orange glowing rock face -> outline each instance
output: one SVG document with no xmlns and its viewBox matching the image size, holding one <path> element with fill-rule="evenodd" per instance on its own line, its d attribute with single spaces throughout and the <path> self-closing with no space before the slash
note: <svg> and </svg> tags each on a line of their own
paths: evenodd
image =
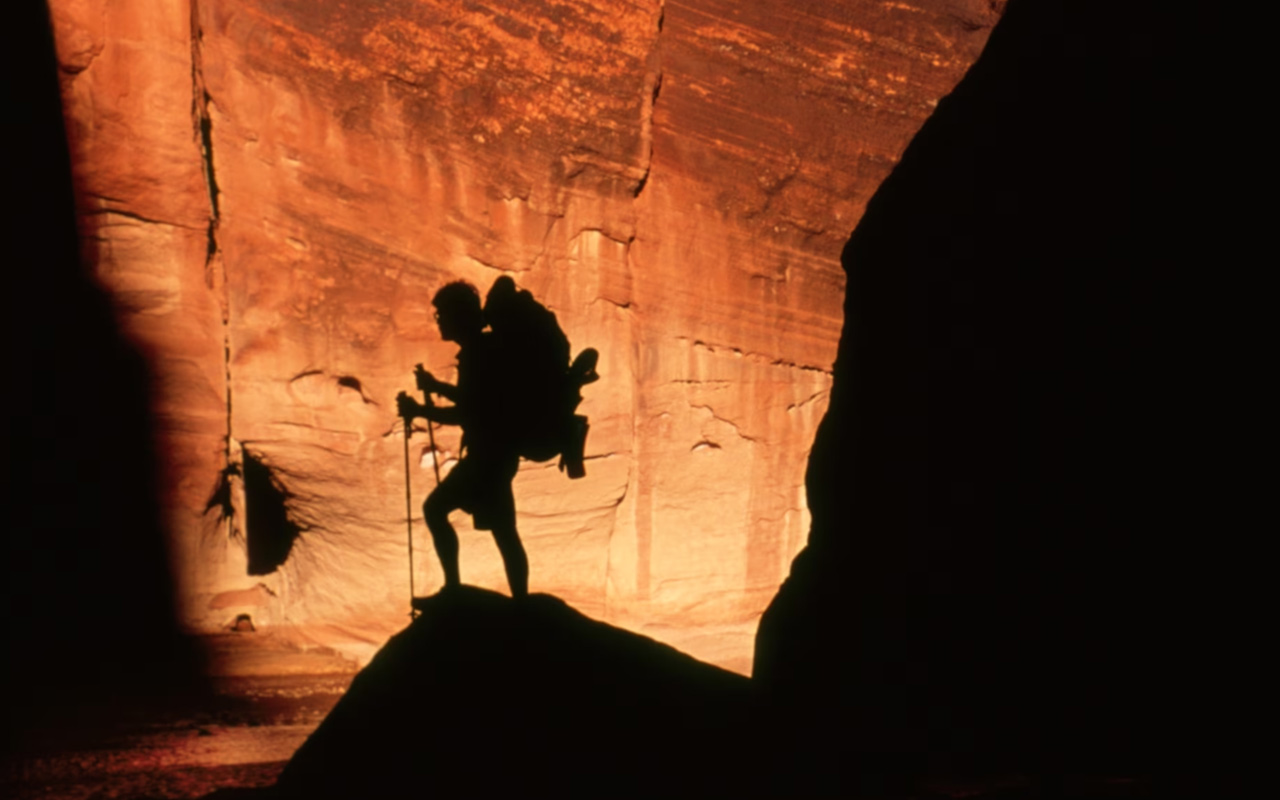
<svg viewBox="0 0 1280 800">
<path fill-rule="evenodd" d="M 461 277 L 484 289 L 507 273 L 556 313 L 575 350 L 597 347 L 601 380 L 586 389 L 588 477 L 571 482 L 551 464 L 524 463 L 515 483 L 520 529 L 531 563 L 531 591 L 554 593 L 586 613 L 659 638 L 703 659 L 746 673 L 757 621 L 808 535 L 803 479 L 808 450 L 823 412 L 840 330 L 844 280 L 838 255 L 865 204 L 919 126 L 977 56 L 996 17 L 985 0 L 842 4 L 614 1 L 458 3 L 402 0 L 378 4 L 121 0 L 104 16 L 94 3 L 52 0 L 87 259 L 119 305 L 121 324 L 151 361 L 157 431 L 168 481 L 163 490 L 184 622 L 195 631 L 219 631 L 247 612 L 255 624 L 366 657 L 406 621 L 408 590 L 402 439 L 392 398 L 412 385 L 413 363 L 451 379 L 455 345 L 439 339 L 429 300 L 439 286 Z M 268 468 L 298 533 L 278 569 L 250 577 L 243 470 L 230 481 L 225 521 L 210 500 L 228 463 L 241 465 L 247 454 Z M 434 591 L 442 580 L 420 515 L 434 480 L 424 435 L 410 440 L 417 590 Z M 503 570 L 491 539 L 458 514 L 464 582 L 505 589 Z M 436 432 L 442 462 L 459 454 L 456 429 Z"/>
</svg>

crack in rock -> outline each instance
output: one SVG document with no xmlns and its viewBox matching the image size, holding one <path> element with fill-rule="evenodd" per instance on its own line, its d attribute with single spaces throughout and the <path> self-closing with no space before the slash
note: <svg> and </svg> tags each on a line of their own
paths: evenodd
<svg viewBox="0 0 1280 800">
<path fill-rule="evenodd" d="M 633 197 L 638 198 L 645 188 L 651 171 L 653 159 L 653 123 L 654 113 L 661 89 L 663 74 L 660 61 L 661 38 L 665 19 L 665 2 L 660 2 L 656 23 L 656 33 L 648 59 L 649 65 L 644 79 L 640 122 L 641 174 L 633 191 Z"/>
<path fill-rule="evenodd" d="M 824 389 L 813 394 L 807 398 L 799 402 L 788 405 L 785 411 L 790 412 L 802 408 L 813 403 L 819 399 L 829 394 L 829 390 Z"/>
<path fill-rule="evenodd" d="M 114 215 L 147 225 L 156 225 L 180 228 L 190 230 L 199 230 L 198 226 L 187 225 L 182 223 L 151 218 L 135 212 L 121 209 L 107 208 L 88 209 L 84 212 L 86 216 L 101 216 Z M 111 227 L 111 223 L 105 223 L 101 227 Z"/>
<path fill-rule="evenodd" d="M 747 351 L 732 346 L 711 344 L 702 340 L 693 340 L 692 346 L 706 351 L 712 354 L 719 355 L 726 352 L 737 358 L 745 358 L 754 362 L 785 368 L 818 373 L 829 376 L 833 375 L 831 369 L 797 362 L 763 353 Z M 677 337 L 677 341 L 688 341 L 687 337 Z"/>
<path fill-rule="evenodd" d="M 219 204 L 219 190 L 214 170 L 213 153 L 212 121 L 209 112 L 211 97 L 206 88 L 203 72 L 202 31 L 200 23 L 200 0 L 190 0 L 191 77 L 192 83 L 192 110 L 194 133 L 198 144 L 210 205 L 210 213 L 206 231 L 206 251 L 205 272 L 206 284 L 221 291 L 220 303 L 222 311 L 226 420 L 225 425 L 225 458 L 228 465 L 233 463 L 233 449 L 232 358 L 230 328 L 230 304 L 226 292 L 227 278 L 225 261 L 221 261 L 221 275 L 217 274 L 215 264 L 218 260 L 219 250 L 217 234 L 220 215 Z"/>
<path fill-rule="evenodd" d="M 752 443 L 758 442 L 757 439 L 744 433 L 738 424 L 731 420 L 718 415 L 710 405 L 704 404 L 690 404 L 691 409 L 706 410 L 714 420 L 721 422 L 728 425 L 732 428 L 739 438 Z M 714 446 L 720 447 L 718 444 Z"/>
</svg>

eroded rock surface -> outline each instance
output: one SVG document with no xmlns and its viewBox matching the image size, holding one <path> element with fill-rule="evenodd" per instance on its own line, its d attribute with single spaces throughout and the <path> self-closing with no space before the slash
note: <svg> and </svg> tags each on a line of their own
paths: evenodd
<svg viewBox="0 0 1280 800">
<path fill-rule="evenodd" d="M 402 623 L 408 598 L 401 439 L 392 401 L 417 361 L 448 377 L 455 349 L 435 332 L 428 298 L 449 279 L 466 278 L 483 288 L 506 273 L 555 311 L 575 348 L 598 347 L 602 380 L 590 387 L 582 410 L 592 418 L 586 479 L 570 483 L 550 465 L 524 464 L 515 487 L 534 590 L 557 594 L 593 616 L 651 634 L 715 664 L 749 672 L 754 624 L 808 535 L 802 471 L 825 406 L 842 318 L 844 279 L 838 254 L 868 200 L 923 120 L 974 60 L 1000 10 L 985 0 L 845 4 L 690 2 L 289 3 L 276 0 L 121 0 L 110 5 L 52 0 L 86 259 L 115 300 L 121 326 L 143 350 L 156 377 L 153 404 L 166 483 L 163 490 L 184 623 L 193 630 L 222 630 L 240 615 L 365 658 Z M 265 466 L 292 528 L 282 564 L 251 571 L 246 538 L 278 535 L 246 524 L 245 459 Z M 433 480 L 425 435 L 411 439 L 418 588 L 430 592 L 441 580 L 419 513 Z M 502 566 L 487 534 L 469 534 L 463 521 L 463 580 L 503 588 Z M 457 456 L 457 432 L 438 433 L 441 462 Z"/>
</svg>

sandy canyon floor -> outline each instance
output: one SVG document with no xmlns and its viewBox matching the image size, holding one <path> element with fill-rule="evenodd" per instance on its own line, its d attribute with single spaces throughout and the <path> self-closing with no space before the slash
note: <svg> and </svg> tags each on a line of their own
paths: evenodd
<svg viewBox="0 0 1280 800">
<path fill-rule="evenodd" d="M 24 800 L 108 798 L 197 798 L 221 788 L 266 786 L 273 783 L 287 761 L 342 696 L 355 673 L 357 665 L 329 652 L 303 652 L 262 633 L 240 633 L 206 637 L 210 674 L 209 691 L 185 697 L 158 709 L 126 709 L 90 726 L 68 725 L 47 730 L 22 744 L 20 752 L 7 755 L 0 778 L 0 796 Z"/>
</svg>

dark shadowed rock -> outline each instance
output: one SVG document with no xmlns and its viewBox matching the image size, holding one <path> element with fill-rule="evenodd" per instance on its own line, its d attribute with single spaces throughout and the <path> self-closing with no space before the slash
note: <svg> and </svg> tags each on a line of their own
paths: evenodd
<svg viewBox="0 0 1280 800">
<path fill-rule="evenodd" d="M 277 789 L 285 797 L 379 797 L 407 789 L 423 794 L 514 792 L 522 795 L 589 791 L 603 796 L 720 794 L 736 787 L 751 737 L 749 680 L 700 662 L 656 641 L 588 619 L 551 595 L 534 595 L 521 603 L 488 591 L 464 587 L 453 594 L 431 598 L 420 617 L 390 641 L 355 679 L 345 696 L 282 772 Z"/>
<path fill-rule="evenodd" d="M 1171 499 L 1179 470 L 1194 474 L 1184 443 L 1204 418 L 1174 411 L 1179 393 L 1164 382 L 1173 347 L 1164 263 L 1203 256 L 1179 224 L 1191 187 L 1172 185 L 1173 129 L 1193 84 L 1181 85 L 1158 55 L 1170 46 L 1168 16 L 1135 4 L 1098 18 L 1067 2 L 1012 2 L 977 63 L 929 119 L 869 204 L 842 257 L 849 284 L 830 407 L 813 446 L 806 480 L 813 525 L 808 545 L 760 624 L 753 677 L 787 714 L 800 773 L 844 780 L 851 761 L 908 775 L 945 769 L 1133 773 L 1150 768 L 1173 664 L 1157 626 L 1176 617 L 1163 563 L 1172 549 L 1167 533 L 1189 504 Z"/>
<path fill-rule="evenodd" d="M 21 188 L 22 198 L 8 215 L 17 249 L 5 288 L 7 409 L 5 487 L 8 502 L 0 558 L 0 606 L 5 609 L 5 650 L 0 679 L 10 690 L 0 728 L 0 751 L 25 749 L 32 740 L 73 727 L 98 727 L 137 707 L 204 690 L 199 656 L 180 634 L 173 611 L 174 585 L 158 510 L 160 477 L 156 467 L 156 420 L 149 415 L 155 382 L 143 355 L 117 323 L 125 303 L 102 292 L 95 275 L 81 264 L 66 131 L 58 99 L 58 70 L 45 3 L 24 3 L 6 20 L 12 44 L 2 48 L 7 73 L 27 76 L 6 86 L 8 159 L 5 184 Z"/>
</svg>

